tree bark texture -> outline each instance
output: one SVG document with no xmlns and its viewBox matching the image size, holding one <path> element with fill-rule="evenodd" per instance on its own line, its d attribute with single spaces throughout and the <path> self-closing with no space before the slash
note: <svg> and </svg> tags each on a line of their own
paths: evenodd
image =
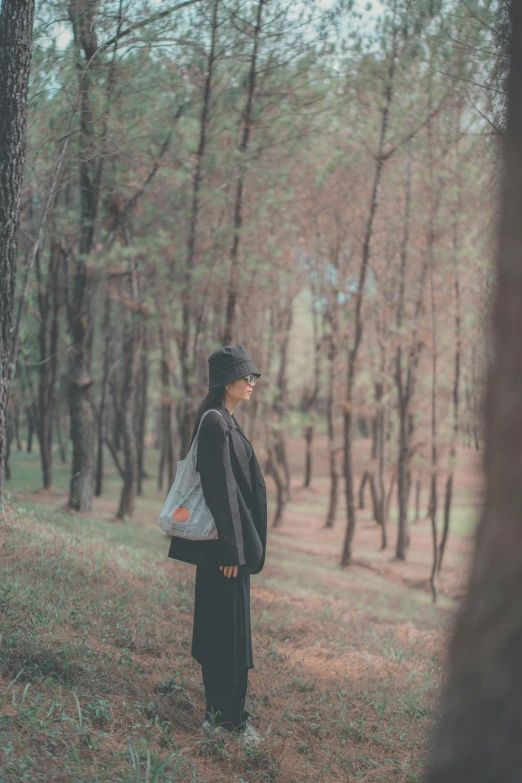
<svg viewBox="0 0 522 783">
<path fill-rule="evenodd" d="M 34 0 L 2 0 L 0 12 L 0 497 L 2 492 L 6 447 L 7 415 L 10 381 L 12 374 L 12 331 L 17 250 L 20 218 L 20 205 L 25 164 L 27 100 L 32 51 L 34 12 Z"/>
<path fill-rule="evenodd" d="M 503 141 L 503 184 L 498 236 L 496 289 L 492 315 L 492 348 L 488 371 L 485 407 L 485 462 L 486 490 L 485 503 L 476 535 L 474 556 L 466 597 L 456 622 L 449 654 L 449 671 L 442 703 L 440 723 L 436 736 L 428 783 L 461 783 L 468 780 L 477 783 L 520 783 L 522 766 L 522 616 L 520 609 L 522 598 L 522 483 L 520 477 L 522 458 L 522 267 L 522 0 L 511 0 L 512 19 L 507 125 Z"/>
</svg>

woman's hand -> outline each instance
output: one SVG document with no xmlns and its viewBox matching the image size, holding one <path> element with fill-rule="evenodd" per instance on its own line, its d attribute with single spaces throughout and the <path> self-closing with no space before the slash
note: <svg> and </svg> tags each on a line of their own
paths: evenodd
<svg viewBox="0 0 522 783">
<path fill-rule="evenodd" d="M 224 570 L 224 575 L 229 578 L 230 577 L 236 577 L 238 572 L 238 567 L 237 565 L 235 566 L 220 566 L 220 570 Z"/>
</svg>

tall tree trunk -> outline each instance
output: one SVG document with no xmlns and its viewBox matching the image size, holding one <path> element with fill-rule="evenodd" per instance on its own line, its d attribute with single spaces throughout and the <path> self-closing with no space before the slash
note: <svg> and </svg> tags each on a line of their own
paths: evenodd
<svg viewBox="0 0 522 783">
<path fill-rule="evenodd" d="M 267 470 L 272 476 L 276 485 L 277 493 L 277 503 L 273 523 L 274 527 L 280 525 L 283 519 L 285 507 L 290 498 L 290 474 L 286 450 L 284 419 L 287 409 L 288 400 L 287 379 L 287 356 L 290 333 L 293 317 L 293 299 L 289 297 L 279 308 L 274 307 L 272 313 L 272 333 L 274 346 L 279 338 L 279 367 L 276 382 L 276 393 L 273 405 L 273 421 L 268 424 L 265 433 L 267 456 Z"/>
<path fill-rule="evenodd" d="M 20 423 L 20 406 L 19 401 L 17 398 L 13 406 L 13 411 L 14 429 L 16 442 L 18 451 L 19 450 L 20 452 L 23 448 L 21 440 Z"/>
<path fill-rule="evenodd" d="M 435 185 L 434 176 L 433 141 L 430 122 L 428 122 L 428 134 L 429 178 L 431 199 L 428 232 L 428 242 L 427 255 L 429 259 L 430 300 L 432 348 L 431 403 L 431 484 L 430 513 L 432 533 L 432 567 L 430 579 L 433 600 L 436 601 L 438 596 L 438 556 L 439 552 L 437 515 L 438 509 L 437 478 L 438 454 L 437 442 L 438 436 L 437 401 L 438 373 L 438 329 L 436 312 L 434 270 L 435 260 L 435 223 L 437 208 L 435 201 L 439 199 L 439 193 L 435 198 L 434 189 Z M 431 79 L 428 89 L 428 101 L 431 101 Z"/>
<path fill-rule="evenodd" d="M 285 488 L 285 484 L 283 476 L 281 472 L 281 468 L 276 457 L 273 445 L 269 436 L 266 442 L 267 459 L 266 466 L 266 470 L 267 474 L 271 475 L 276 486 L 276 506 L 272 523 L 272 527 L 276 528 L 281 525 L 283 518 L 284 510 L 286 503 Z"/>
<path fill-rule="evenodd" d="M 283 420 L 287 411 L 288 399 L 287 371 L 288 367 L 288 350 L 290 335 L 293 319 L 293 301 L 290 299 L 282 316 L 281 331 L 280 329 L 281 340 L 279 369 L 277 383 L 277 392 L 274 404 L 274 409 L 277 420 L 277 436 L 274 443 L 274 455 L 280 469 L 283 473 L 285 504 L 290 501 L 291 493 L 291 478 L 286 446 L 285 430 L 283 424 Z"/>
<path fill-rule="evenodd" d="M 223 345 L 232 344 L 236 318 L 236 305 L 238 293 L 238 275 L 239 251 L 243 218 L 243 196 L 246 173 L 247 169 L 246 158 L 253 122 L 254 103 L 256 87 L 260 33 L 261 29 L 263 8 L 266 0 L 258 0 L 257 12 L 253 35 L 253 46 L 251 56 L 246 104 L 243 113 L 243 129 L 239 148 L 240 158 L 235 197 L 233 229 L 233 239 L 230 254 L 230 273 L 228 286 Z"/>
<path fill-rule="evenodd" d="M 60 455 L 60 459 L 62 464 L 67 464 L 67 458 L 65 445 L 62 430 L 62 419 L 59 408 L 55 408 L 55 425 L 57 436 Z"/>
<path fill-rule="evenodd" d="M 105 293 L 104 313 L 102 325 L 103 354 L 102 363 L 102 378 L 100 398 L 97 420 L 97 448 L 95 494 L 96 497 L 101 497 L 103 490 L 104 460 L 104 444 L 106 440 L 107 416 L 107 397 L 109 380 L 114 360 L 112 346 L 111 313 L 111 301 L 109 287 L 110 283 L 107 283 L 107 289 Z"/>
<path fill-rule="evenodd" d="M 364 510 L 365 506 L 364 495 L 367 484 L 371 477 L 369 471 L 365 470 L 362 475 L 359 487 L 358 496 L 359 500 L 358 501 L 358 506 L 359 510 Z"/>
<path fill-rule="evenodd" d="M 455 217 L 453 232 L 453 262 L 455 306 L 454 331 L 454 368 L 453 391 L 453 429 L 449 460 L 449 473 L 446 484 L 444 508 L 444 519 L 442 535 L 439 549 L 438 564 L 438 570 L 441 571 L 444 554 L 449 534 L 451 506 L 452 501 L 457 444 L 459 432 L 459 399 L 461 352 L 461 322 L 460 299 L 460 287 L 458 257 L 459 244 L 458 239 L 458 224 Z M 456 215 L 460 215 L 460 196 L 457 201 Z"/>
<path fill-rule="evenodd" d="M 31 405 L 26 405 L 27 429 L 27 440 L 26 453 L 32 453 L 32 448 L 33 438 L 35 430 L 35 415 Z"/>
<path fill-rule="evenodd" d="M 385 372 L 386 362 L 385 351 L 381 348 L 382 353 L 379 370 L 379 380 L 374 383 L 374 395 L 375 415 L 372 424 L 372 462 L 375 466 L 369 474 L 369 479 L 375 520 L 381 529 L 381 549 L 386 549 L 387 543 L 386 490 L 384 480 L 384 462 L 386 422 L 383 401 L 385 390 Z"/>
<path fill-rule="evenodd" d="M 214 0 L 212 8 L 210 50 L 208 56 L 199 127 L 199 139 L 192 184 L 192 200 L 184 274 L 184 287 L 182 299 L 182 324 L 178 339 L 180 365 L 184 394 L 183 404 L 178 406 L 177 411 L 180 440 L 180 452 L 185 456 L 189 447 L 195 415 L 193 400 L 195 393 L 194 383 L 196 346 L 194 302 L 193 297 L 193 276 L 196 259 L 197 235 L 200 213 L 201 189 L 203 181 L 204 165 L 209 129 L 213 82 L 216 58 L 216 51 L 218 27 L 218 13 L 220 0 Z M 172 447 L 167 443 L 167 450 Z"/>
<path fill-rule="evenodd" d="M 133 516 L 134 511 L 138 480 L 138 459 L 137 442 L 134 424 L 134 407 L 136 392 L 136 381 L 141 352 L 143 335 L 143 324 L 134 322 L 131 317 L 130 322 L 126 324 L 123 342 L 124 350 L 124 356 L 123 375 L 121 391 L 121 417 L 124 461 L 123 470 L 124 483 L 122 489 L 117 516 L 118 520 Z"/>
<path fill-rule="evenodd" d="M 418 522 L 420 519 L 420 507 L 422 484 L 421 480 L 417 478 L 415 485 L 415 522 Z"/>
<path fill-rule="evenodd" d="M 137 385 L 137 396 L 135 408 L 135 423 L 137 450 L 138 473 L 137 484 L 137 492 L 138 496 L 143 496 L 143 480 L 146 476 L 145 469 L 145 445 L 147 413 L 149 370 L 147 345 L 148 339 L 146 330 L 144 333 L 140 364 Z"/>
<path fill-rule="evenodd" d="M 395 484 L 396 476 L 393 472 L 390 478 L 390 484 L 386 495 L 385 510 L 385 516 L 386 520 L 389 520 L 391 501 Z"/>
<path fill-rule="evenodd" d="M 136 405 L 137 379 L 142 352 L 145 329 L 143 317 L 149 310 L 142 306 L 140 299 L 140 286 L 135 254 L 131 252 L 128 263 L 128 292 L 124 290 L 123 306 L 127 312 L 123 314 L 123 362 L 122 383 L 119 396 L 120 420 L 122 429 L 123 451 L 123 483 L 117 517 L 122 519 L 133 516 L 138 486 L 139 462 L 136 423 Z M 123 233 L 126 246 L 132 248 L 132 240 L 129 227 L 126 223 L 123 227 Z"/>
<path fill-rule="evenodd" d="M 13 373 L 12 362 L 12 330 L 17 251 L 20 217 L 20 206 L 25 164 L 27 99 L 32 53 L 34 10 L 34 0 L 2 0 L 0 11 L 0 498 L 3 490 L 4 467 L 7 444 L 7 414 L 10 384 Z"/>
<path fill-rule="evenodd" d="M 72 468 L 68 504 L 71 509 L 82 511 L 90 511 L 92 503 L 94 468 L 94 426 L 91 397 L 91 368 L 93 333 L 92 310 L 93 281 L 88 261 L 94 242 L 94 235 L 98 209 L 102 170 L 102 161 L 97 155 L 95 145 L 95 110 L 92 104 L 92 75 L 99 51 L 95 31 L 95 19 L 97 4 L 91 1 L 71 0 L 69 9 L 77 55 L 77 65 L 80 99 L 80 137 L 81 153 L 79 166 L 80 186 L 80 237 L 79 248 L 75 258 L 71 297 L 68 303 L 68 316 L 71 341 L 69 349 L 69 390 L 70 436 L 72 443 Z"/>
<path fill-rule="evenodd" d="M 10 458 L 11 452 L 11 444 L 13 439 L 14 433 L 14 424 L 12 415 L 9 412 L 7 416 L 6 431 L 6 443 L 5 466 L 5 480 L 10 480 L 11 478 Z"/>
<path fill-rule="evenodd" d="M 398 457 L 397 468 L 398 498 L 398 533 L 396 549 L 396 558 L 400 560 L 406 560 L 406 551 L 409 545 L 408 515 L 407 479 L 410 452 L 408 420 L 409 407 L 413 390 L 413 380 L 409 366 L 405 383 L 403 378 L 402 355 L 402 347 L 399 341 L 396 354 L 396 366 L 395 377 L 398 395 L 399 431 Z M 402 328 L 405 304 L 406 270 L 408 252 L 411 198 L 411 143 L 408 144 L 407 167 L 405 190 L 405 206 L 399 281 L 399 294 L 396 323 L 399 333 Z"/>
<path fill-rule="evenodd" d="M 387 549 L 387 517 L 386 490 L 384 480 L 385 437 L 385 411 L 382 402 L 384 394 L 384 379 L 379 385 L 377 400 L 378 408 L 378 424 L 377 473 L 375 479 L 377 491 L 378 504 L 377 509 L 377 520 L 381 528 L 381 550 Z M 382 377 L 384 378 L 385 357 L 383 355 L 382 366 Z"/>
<path fill-rule="evenodd" d="M 328 450 L 330 485 L 328 509 L 325 522 L 325 528 L 333 528 L 337 511 L 338 499 L 339 473 L 338 462 L 339 447 L 336 442 L 335 401 L 335 364 L 337 356 L 337 352 L 334 344 L 329 355 L 329 361 L 330 367 L 328 375 L 327 400 L 327 416 Z"/>
<path fill-rule="evenodd" d="M 305 466 L 304 473 L 303 488 L 309 488 L 311 484 L 312 470 L 312 446 L 314 431 L 314 425 L 307 425 L 304 432 L 305 446 Z"/>
<path fill-rule="evenodd" d="M 502 203 L 498 228 L 497 274 L 492 319 L 492 344 L 488 372 L 485 411 L 485 457 L 486 497 L 475 539 L 475 549 L 466 596 L 454 629 L 449 654 L 449 672 L 446 678 L 439 723 L 427 783 L 492 783 L 519 783 L 522 766 L 522 671 L 522 616 L 520 610 L 522 598 L 522 483 L 520 477 L 522 454 L 522 286 L 521 263 L 522 231 L 522 0 L 512 0 L 510 10 L 512 25 L 510 37 L 511 61 L 507 87 L 508 99 L 507 128 L 503 137 L 503 174 Z"/>
<path fill-rule="evenodd" d="M 52 435 L 56 402 L 56 387 L 58 360 L 59 312 L 60 307 L 59 292 L 60 248 L 51 240 L 46 282 L 43 278 L 40 262 L 41 253 L 37 252 L 35 257 L 37 281 L 38 282 L 37 297 L 40 319 L 39 337 L 40 359 L 39 367 L 37 432 L 40 446 L 40 455 L 44 488 L 49 489 L 52 485 Z"/>
<path fill-rule="evenodd" d="M 344 455 L 344 474 L 347 517 L 347 523 L 340 563 L 342 567 L 349 565 L 352 558 L 352 543 L 356 525 L 352 440 L 353 395 L 354 389 L 357 358 L 363 334 L 362 305 L 369 261 L 374 222 L 378 204 L 378 196 L 385 160 L 384 150 L 393 95 L 393 86 L 398 46 L 398 31 L 394 13 L 392 47 L 384 92 L 384 100 L 378 148 L 376 158 L 369 210 L 364 237 L 358 283 L 355 300 L 354 336 L 349 351 L 346 396 L 344 411 L 343 443 Z"/>
<path fill-rule="evenodd" d="M 334 287 L 330 297 L 329 306 L 326 312 L 330 326 L 330 335 L 327 343 L 329 368 L 327 374 L 327 425 L 329 470 L 330 480 L 328 509 L 325 521 L 325 527 L 330 528 L 334 527 L 338 504 L 339 485 L 340 473 L 338 463 L 339 459 L 340 445 L 337 439 L 336 414 L 337 364 L 339 353 L 339 273 L 340 251 L 341 244 L 338 238 L 333 255 L 333 261 L 336 274 Z"/>
<path fill-rule="evenodd" d="M 162 320 L 159 331 L 161 352 L 160 373 L 161 388 L 160 409 L 160 461 L 158 477 L 158 489 L 163 490 L 163 477 L 165 471 L 169 489 L 173 481 L 175 469 L 175 463 L 173 429 L 173 398 L 174 394 L 172 380 L 172 362 L 167 325 Z"/>
<path fill-rule="evenodd" d="M 408 522 L 409 479 L 411 454 L 411 444 L 413 432 L 413 417 L 411 411 L 411 406 L 415 391 L 418 365 L 423 344 L 418 338 L 418 323 L 422 312 L 428 268 L 429 254 L 425 253 L 422 261 L 413 316 L 410 326 L 411 332 L 404 365 L 403 360 L 404 351 L 401 343 L 397 346 L 395 369 L 395 379 L 398 397 L 399 431 L 397 480 L 398 486 L 398 506 L 399 510 L 397 543 L 395 557 L 399 560 L 405 560 L 410 541 Z M 411 162 L 412 154 L 409 141 L 408 148 L 407 173 L 405 191 L 405 212 L 401 250 L 401 261 L 399 281 L 399 294 L 396 323 L 399 331 L 404 323 L 406 272 L 408 252 L 411 197 Z"/>
<path fill-rule="evenodd" d="M 319 330 L 318 315 L 314 306 L 315 302 L 315 291 L 312 284 L 313 303 L 312 310 L 313 333 L 314 337 L 313 372 L 313 377 L 311 390 L 305 392 L 303 409 L 309 423 L 304 427 L 304 434 L 306 447 L 305 452 L 305 464 L 303 488 L 310 488 L 312 477 L 312 447 L 315 431 L 315 409 L 320 390 L 321 366 L 321 350 L 323 341 Z"/>
</svg>

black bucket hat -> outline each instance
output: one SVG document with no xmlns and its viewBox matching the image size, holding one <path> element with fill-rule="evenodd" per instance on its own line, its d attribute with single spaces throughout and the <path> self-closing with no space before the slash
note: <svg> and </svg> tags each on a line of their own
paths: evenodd
<svg viewBox="0 0 522 783">
<path fill-rule="evenodd" d="M 239 345 L 230 345 L 222 348 L 216 351 L 208 358 L 209 368 L 209 390 L 210 390 L 251 374 L 260 377 L 261 374 L 252 360 L 245 348 Z"/>
</svg>

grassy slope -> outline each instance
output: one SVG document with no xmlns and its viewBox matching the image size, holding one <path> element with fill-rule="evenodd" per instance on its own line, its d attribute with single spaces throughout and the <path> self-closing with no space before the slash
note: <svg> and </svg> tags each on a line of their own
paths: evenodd
<svg viewBox="0 0 522 783">
<path fill-rule="evenodd" d="M 109 474 L 107 509 L 100 503 L 91 518 L 70 515 L 60 511 L 61 499 L 13 498 L 0 526 L 2 574 L 0 589 L 0 781 L 7 783 L 30 781 L 192 781 L 201 783 L 273 781 L 300 783 L 319 780 L 414 781 L 422 778 L 440 675 L 441 630 L 447 619 L 448 599 L 435 611 L 425 590 L 413 590 L 368 568 L 356 567 L 342 573 L 327 557 L 296 549 L 288 534 L 271 533 L 266 570 L 252 581 L 255 669 L 251 676 L 247 706 L 261 730 L 270 732 L 263 751 L 245 751 L 231 738 L 224 744 L 203 740 L 198 731 L 204 706 L 199 667 L 190 657 L 193 568 L 166 559 L 168 540 L 155 525 L 159 497 L 148 482 L 147 500 L 140 499 L 136 522 L 111 522 L 117 483 Z M 16 460 L 18 486 L 38 487 L 36 460 L 29 455 Z"/>
</svg>

